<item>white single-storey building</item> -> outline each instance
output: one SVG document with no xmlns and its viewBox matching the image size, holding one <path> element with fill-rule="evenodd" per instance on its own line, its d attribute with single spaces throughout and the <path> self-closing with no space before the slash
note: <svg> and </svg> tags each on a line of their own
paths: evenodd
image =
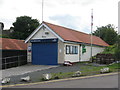
<svg viewBox="0 0 120 90">
<path fill-rule="evenodd" d="M 32 33 L 25 41 L 25 43 L 28 43 L 28 47 L 32 47 L 31 48 L 32 53 L 31 51 L 30 53 L 28 49 L 28 62 L 32 62 L 32 64 L 39 65 L 55 65 L 59 64 L 64 63 L 64 61 L 76 62 L 85 61 L 89 61 L 91 56 L 91 35 L 71 29 L 64 27 L 52 24 L 47 22 L 43 22 L 36 30 L 32 32 Z M 96 36 L 92 36 L 92 43 L 93 41 L 92 50 L 92 54 L 93 56 L 103 51 L 105 47 L 109 46 L 108 44 L 98 37 Z"/>
</svg>

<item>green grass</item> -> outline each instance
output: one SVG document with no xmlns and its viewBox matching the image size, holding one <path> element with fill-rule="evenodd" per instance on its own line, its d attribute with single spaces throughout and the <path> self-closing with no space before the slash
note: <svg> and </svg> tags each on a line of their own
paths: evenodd
<svg viewBox="0 0 120 90">
<path fill-rule="evenodd" d="M 84 76 L 93 75 L 100 74 L 100 69 L 107 67 L 111 68 L 110 69 L 110 72 L 117 72 L 120 68 L 120 63 L 116 64 L 118 63 L 110 65 L 102 66 L 98 66 L 88 65 L 90 64 L 86 65 L 85 65 L 81 67 L 80 68 L 82 74 L 79 76 Z M 63 72 L 55 73 L 51 73 L 52 77 L 51 80 L 60 79 L 66 78 L 70 78 L 74 76 L 72 75 L 77 71 L 73 72 Z M 41 77 L 40 81 L 45 81 L 43 80 L 42 79 L 42 78 Z M 80 66 L 80 64 L 83 65 L 83 63 L 78 63 Z"/>
<path fill-rule="evenodd" d="M 108 66 L 112 72 L 120 70 L 120 63 L 115 63 L 117 64 L 109 65 Z"/>
<path fill-rule="evenodd" d="M 102 66 L 98 66 L 88 65 L 90 64 L 80 67 L 82 75 L 80 76 L 84 76 L 91 75 L 100 74 L 100 69 L 107 67 L 109 67 L 111 73 L 112 72 L 117 72 L 120 68 L 120 63 L 116 64 L 118 63 L 110 65 Z M 69 73 L 65 73 L 59 74 L 60 73 L 54 75 L 60 76 L 60 78 L 63 78 L 72 76 L 74 73 L 75 72 L 67 72 Z M 84 63 L 80 63 L 78 64 L 82 64 Z"/>
<path fill-rule="evenodd" d="M 58 79 L 56 78 L 60 79 L 65 78 L 69 78 L 75 73 L 73 72 L 63 72 L 65 73 L 59 72 L 61 73 L 52 73 L 52 79 Z"/>
<path fill-rule="evenodd" d="M 90 75 L 100 74 L 100 69 L 107 67 L 111 68 L 110 69 L 110 72 L 115 72 L 119 70 L 117 69 L 120 69 L 119 65 L 120 67 L 120 63 L 118 64 L 116 64 L 104 66 L 98 66 L 86 65 L 80 68 L 81 70 L 82 68 L 81 74 L 82 72 L 81 76 L 85 76 Z M 55 79 L 55 77 L 58 77 L 56 79 L 69 78 L 73 76 L 74 72 L 69 72 L 65 73 L 59 72 L 61 73 L 52 73 L 53 78 L 51 79 Z"/>
<path fill-rule="evenodd" d="M 110 71 L 111 72 L 115 72 L 119 70 L 120 68 L 120 63 L 116 64 L 118 63 L 110 65 L 104 66 L 94 66 L 90 65 L 84 66 L 81 68 L 83 70 L 81 72 L 86 75 L 99 74 L 100 74 L 100 69 L 107 67 L 109 67 Z"/>
</svg>

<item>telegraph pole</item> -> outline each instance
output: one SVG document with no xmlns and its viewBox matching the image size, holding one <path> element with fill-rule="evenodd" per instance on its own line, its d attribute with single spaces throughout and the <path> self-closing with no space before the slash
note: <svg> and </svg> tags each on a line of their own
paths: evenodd
<svg viewBox="0 0 120 90">
<path fill-rule="evenodd" d="M 93 26 L 93 9 L 91 9 L 91 61 L 92 59 L 92 46 L 93 40 L 92 36 Z"/>
</svg>

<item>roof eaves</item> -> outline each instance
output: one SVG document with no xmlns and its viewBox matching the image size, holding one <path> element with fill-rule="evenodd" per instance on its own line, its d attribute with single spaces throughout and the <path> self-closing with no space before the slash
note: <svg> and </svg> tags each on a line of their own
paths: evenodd
<svg viewBox="0 0 120 90">
<path fill-rule="evenodd" d="M 81 42 L 69 41 L 67 40 L 63 42 L 68 43 L 77 44 L 81 44 L 90 45 L 92 45 L 88 43 Z M 106 46 L 94 44 L 92 44 L 93 46 L 106 47 L 108 46 Z"/>
</svg>

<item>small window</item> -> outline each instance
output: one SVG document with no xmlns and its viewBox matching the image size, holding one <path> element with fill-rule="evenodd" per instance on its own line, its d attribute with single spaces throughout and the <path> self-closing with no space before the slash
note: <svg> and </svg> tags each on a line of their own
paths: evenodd
<svg viewBox="0 0 120 90">
<path fill-rule="evenodd" d="M 50 33 L 47 31 L 45 31 L 45 35 L 48 35 Z"/>
<path fill-rule="evenodd" d="M 45 34 L 44 36 L 43 34 L 42 38 L 46 38 Z"/>
</svg>

